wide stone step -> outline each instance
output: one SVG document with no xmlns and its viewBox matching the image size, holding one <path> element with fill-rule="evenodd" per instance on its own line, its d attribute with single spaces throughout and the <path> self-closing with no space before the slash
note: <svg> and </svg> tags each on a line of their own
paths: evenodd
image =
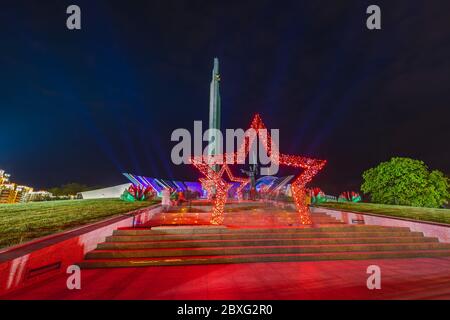
<svg viewBox="0 0 450 320">
<path fill-rule="evenodd" d="M 314 221 L 314 219 L 312 224 L 313 226 L 318 225 L 343 225 L 347 224 L 345 222 L 337 221 Z"/>
<path fill-rule="evenodd" d="M 332 223 L 338 223 L 345 224 L 345 222 L 336 219 L 324 218 L 312 218 L 312 222 L 317 224 Z"/>
<path fill-rule="evenodd" d="M 275 254 L 253 255 L 236 255 L 206 256 L 188 257 L 166 258 L 115 259 L 113 260 L 86 260 L 78 264 L 83 269 L 96 268 L 138 267 L 157 266 L 193 265 L 206 264 L 222 264 L 245 263 L 270 262 L 290 262 L 313 261 L 342 260 L 390 259 L 397 258 L 440 257 L 450 257 L 450 250 L 412 250 L 410 251 L 396 251 L 348 252 L 301 254 Z"/>
<path fill-rule="evenodd" d="M 324 212 L 313 212 L 315 213 L 311 213 L 311 217 L 319 216 L 322 217 L 332 217 L 332 216 Z"/>
<path fill-rule="evenodd" d="M 124 242 L 109 242 L 101 243 L 96 247 L 99 249 L 118 250 L 135 249 L 170 248 L 184 248 L 207 247 L 245 246 L 266 246 L 271 245 L 275 246 L 284 245 L 316 245 L 337 244 L 392 243 L 401 243 L 438 242 L 438 238 L 420 237 L 408 237 L 390 237 L 356 238 L 325 238 L 319 239 L 309 238 L 299 239 L 295 238 L 287 239 L 261 239 L 239 240 L 178 240 L 164 241 Z"/>
<path fill-rule="evenodd" d="M 315 253 L 348 252 L 355 252 L 362 251 L 366 252 L 379 251 L 392 251 L 437 250 L 450 250 L 450 244 L 436 243 L 391 243 L 389 244 L 354 244 L 348 245 L 344 244 L 334 245 L 315 245 L 293 246 L 250 246 L 228 247 L 202 248 L 149 249 L 125 250 L 95 250 L 87 254 L 85 258 L 88 259 L 138 258 L 163 257 L 207 256 L 224 255 L 272 254 Z"/>
<path fill-rule="evenodd" d="M 322 219 L 326 219 L 339 221 L 339 220 L 333 217 L 326 215 L 314 215 L 310 217 L 313 219 L 318 219 L 318 220 Z"/>
<path fill-rule="evenodd" d="M 157 235 L 180 234 L 209 234 L 207 233 L 221 234 L 234 233 L 232 234 L 268 233 L 272 234 L 277 233 L 303 233 L 324 232 L 375 231 L 409 231 L 409 228 L 403 227 L 390 227 L 378 226 L 356 225 L 352 226 L 344 225 L 342 226 L 318 227 L 301 227 L 271 228 L 237 228 L 215 227 L 158 227 L 150 229 L 120 229 L 114 231 L 113 235 Z"/>
<path fill-rule="evenodd" d="M 317 232 L 313 233 L 309 232 L 289 233 L 240 233 L 206 234 L 169 234 L 165 235 L 146 233 L 132 233 L 132 235 L 117 235 L 105 237 L 107 242 L 133 242 L 158 241 L 181 240 L 225 240 L 266 239 L 281 239 L 304 238 L 376 238 L 399 237 L 423 237 L 423 233 L 419 232 L 399 231 L 387 231 L 385 229 L 380 231 L 375 230 L 366 232 Z"/>
</svg>

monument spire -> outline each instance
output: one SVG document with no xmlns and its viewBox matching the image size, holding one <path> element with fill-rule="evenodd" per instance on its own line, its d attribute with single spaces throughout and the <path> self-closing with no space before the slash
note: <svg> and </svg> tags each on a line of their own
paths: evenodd
<svg viewBox="0 0 450 320">
<path fill-rule="evenodd" d="M 214 66 L 212 72 L 212 78 L 210 86 L 210 99 L 209 122 L 209 129 L 214 129 L 221 130 L 221 103 L 219 85 L 220 80 L 219 67 L 219 61 L 217 57 L 214 60 Z M 209 150 L 209 155 L 214 155 L 219 154 L 216 145 L 217 141 L 214 139 L 214 144 Z M 209 140 L 210 142 L 212 138 L 212 134 L 210 130 Z M 214 166 L 214 170 L 216 170 L 218 166 Z"/>
</svg>

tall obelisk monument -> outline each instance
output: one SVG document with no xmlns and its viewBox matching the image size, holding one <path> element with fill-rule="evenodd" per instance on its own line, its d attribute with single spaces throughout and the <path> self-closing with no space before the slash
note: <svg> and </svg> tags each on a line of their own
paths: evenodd
<svg viewBox="0 0 450 320">
<path fill-rule="evenodd" d="M 210 86 L 210 99 L 209 122 L 209 129 L 214 129 L 221 130 L 221 103 L 219 87 L 220 78 L 219 69 L 219 62 L 218 58 L 214 58 L 214 66 L 212 72 L 212 78 Z M 218 154 L 218 150 L 214 142 L 213 148 L 209 148 L 209 155 L 214 155 Z M 218 169 L 218 165 L 212 167 L 216 172 Z M 212 135 L 210 132 L 209 141 L 213 140 L 212 139 Z"/>
</svg>

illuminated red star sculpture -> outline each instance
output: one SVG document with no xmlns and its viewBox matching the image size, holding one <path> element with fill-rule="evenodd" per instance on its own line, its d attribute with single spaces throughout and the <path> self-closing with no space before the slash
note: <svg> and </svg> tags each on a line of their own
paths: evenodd
<svg viewBox="0 0 450 320">
<path fill-rule="evenodd" d="M 250 178 L 235 177 L 232 173 L 229 167 L 225 162 L 222 166 L 221 170 L 219 172 L 219 177 L 222 177 L 224 173 L 227 173 L 228 179 L 233 182 L 237 182 L 240 184 L 239 185 L 236 190 L 237 197 L 240 202 L 243 198 L 243 190 L 245 186 L 249 183 L 250 183 Z M 213 192 L 215 185 L 214 186 L 214 181 L 206 178 L 198 178 L 201 183 L 203 188 L 207 191 L 208 199 L 212 199 Z M 197 161 L 193 162 L 197 163 Z"/>
<path fill-rule="evenodd" d="M 223 223 L 223 216 L 224 208 L 227 198 L 228 191 L 231 185 L 222 179 L 223 171 L 221 170 L 217 172 L 210 168 L 215 164 L 210 158 L 206 162 L 204 156 L 199 157 L 193 157 L 190 162 L 206 177 L 199 179 L 203 186 L 205 186 L 208 193 L 208 198 L 211 198 L 213 202 L 212 214 L 210 220 L 211 224 L 219 225 Z M 213 189 L 215 192 L 215 197 L 213 200 L 212 198 Z"/>
<path fill-rule="evenodd" d="M 206 178 L 199 178 L 199 180 L 201 184 L 203 189 L 206 190 L 208 200 L 212 200 L 213 199 L 214 189 L 214 181 Z"/>
<path fill-rule="evenodd" d="M 242 200 L 242 192 L 244 187 L 250 182 L 250 178 L 243 178 L 234 176 L 226 163 L 222 163 L 222 168 L 217 172 L 211 169 L 211 166 L 219 163 L 217 155 L 216 157 L 216 161 L 209 159 L 209 161 L 205 161 L 204 157 L 192 157 L 191 162 L 201 173 L 205 175 L 205 178 L 200 178 L 199 180 L 204 188 L 207 189 L 208 199 L 213 200 L 214 205 L 212 211 L 212 215 L 210 220 L 211 224 L 223 224 L 223 214 L 224 208 L 227 198 L 228 192 L 232 185 L 226 182 L 223 178 L 224 173 L 226 173 L 230 181 L 239 182 L 239 186 L 236 191 L 239 200 Z M 215 199 L 211 196 L 215 190 Z"/>
<path fill-rule="evenodd" d="M 205 159 L 203 156 L 191 158 L 191 162 L 206 178 L 201 178 L 201 182 L 211 190 L 214 186 L 216 192 L 216 196 L 214 200 L 212 214 L 210 222 L 213 224 L 222 224 L 224 208 L 227 198 L 227 193 L 230 187 L 222 178 L 224 171 L 229 171 L 228 165 L 238 163 L 238 159 L 244 159 L 249 153 L 249 149 L 257 135 L 270 158 L 271 162 L 275 164 L 304 169 L 302 173 L 295 177 L 291 185 L 292 194 L 299 214 L 299 219 L 301 224 L 307 225 L 312 223 L 305 201 L 306 194 L 305 187 L 312 179 L 326 164 L 326 160 L 320 160 L 294 155 L 281 154 L 278 150 L 278 146 L 274 145 L 270 136 L 259 114 L 256 114 L 253 119 L 250 128 L 256 130 L 256 135 L 249 135 L 248 139 L 245 139 L 243 144 L 237 152 L 231 154 L 217 155 L 212 158 Z M 215 164 L 223 164 L 222 169 L 216 172 L 210 168 Z M 240 186 L 241 192 L 246 183 Z"/>
<path fill-rule="evenodd" d="M 243 199 L 243 190 L 245 186 L 249 183 L 250 183 L 250 178 L 247 178 L 237 177 L 233 175 L 229 167 L 226 163 L 224 163 L 219 173 L 220 177 L 221 176 L 225 173 L 227 173 L 228 179 L 233 182 L 238 182 L 239 186 L 236 190 L 237 197 L 239 201 Z"/>
</svg>

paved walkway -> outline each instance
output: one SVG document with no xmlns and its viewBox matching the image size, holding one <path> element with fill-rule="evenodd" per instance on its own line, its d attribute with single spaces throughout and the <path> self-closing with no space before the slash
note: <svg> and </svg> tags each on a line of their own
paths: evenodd
<svg viewBox="0 0 450 320">
<path fill-rule="evenodd" d="M 260 263 L 221 265 L 182 266 L 82 270 L 82 289 L 71 291 L 66 288 L 66 275 L 60 276 L 37 286 L 25 288 L 2 299 L 12 299 L 450 299 L 450 258 L 421 258 L 411 259 L 348 261 Z M 366 286 L 366 267 L 373 264 L 380 266 L 382 274 L 381 290 L 369 290 Z"/>
</svg>

